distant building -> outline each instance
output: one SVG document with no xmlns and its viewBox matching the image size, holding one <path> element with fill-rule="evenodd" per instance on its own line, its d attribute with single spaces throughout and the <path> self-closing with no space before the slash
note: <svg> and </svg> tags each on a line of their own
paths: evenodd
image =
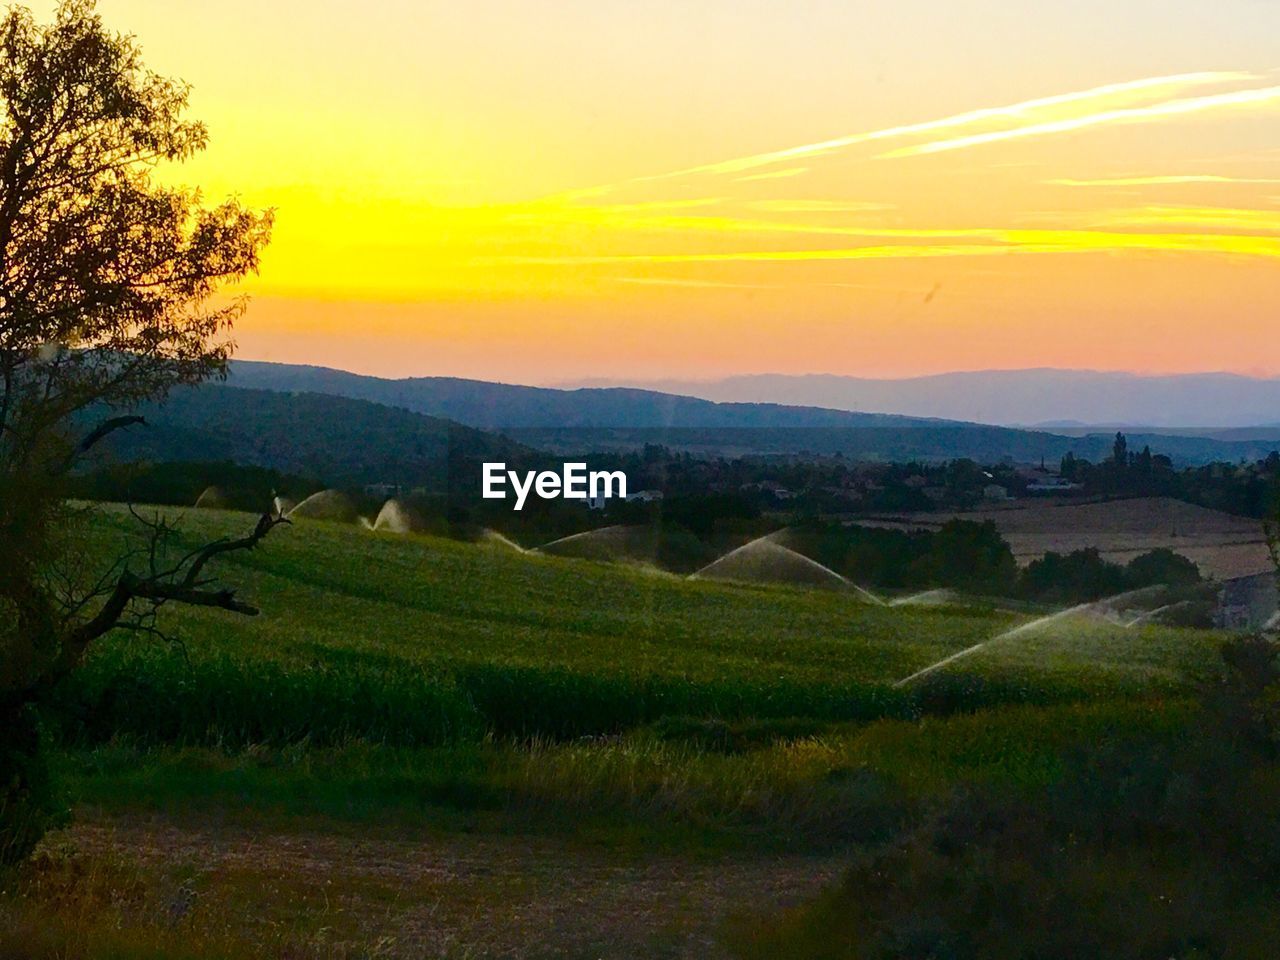
<svg viewBox="0 0 1280 960">
<path fill-rule="evenodd" d="M 1026 489 L 1028 493 L 1037 494 L 1060 494 L 1084 488 L 1082 484 L 1071 482 L 1058 475 L 1048 475 L 1027 484 Z"/>
<path fill-rule="evenodd" d="M 660 501 L 664 499 L 664 494 L 661 490 L 653 489 L 644 489 L 628 495 L 625 500 L 628 502 L 649 502 Z"/>
<path fill-rule="evenodd" d="M 367 484 L 363 489 L 366 494 L 373 497 L 391 498 L 399 496 L 400 490 L 400 486 L 396 484 L 384 483 Z"/>
<path fill-rule="evenodd" d="M 775 498 L 779 500 L 787 500 L 792 499 L 795 495 L 789 490 L 774 481 L 767 480 L 745 484 L 740 488 L 744 491 L 757 491 L 770 494 Z"/>
<path fill-rule="evenodd" d="M 1277 624 L 1277 613 L 1280 608 L 1280 593 L 1276 574 L 1268 572 L 1224 581 L 1215 618 L 1215 626 L 1226 629 L 1255 630 L 1274 628 Z"/>
<path fill-rule="evenodd" d="M 992 483 L 983 487 L 983 496 L 985 500 L 998 502 L 1011 500 L 1007 488 L 1001 485 Z"/>
</svg>

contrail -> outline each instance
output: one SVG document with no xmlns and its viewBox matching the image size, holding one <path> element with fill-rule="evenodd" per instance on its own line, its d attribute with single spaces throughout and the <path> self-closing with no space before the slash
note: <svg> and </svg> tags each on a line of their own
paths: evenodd
<svg viewBox="0 0 1280 960">
<path fill-rule="evenodd" d="M 1032 124 L 1014 129 L 976 134 L 896 149 L 877 155 L 880 160 L 932 154 L 1014 139 L 1066 132 L 1107 124 L 1140 122 L 1156 118 L 1188 114 L 1221 107 L 1259 103 L 1280 99 L 1280 85 L 1163 102 L 1144 107 L 1120 108 L 1077 117 Z"/>
<path fill-rule="evenodd" d="M 1186 87 L 1258 79 L 1251 73 L 1206 71 L 1141 79 L 1099 86 L 1081 91 L 1042 97 L 1004 106 L 983 108 L 933 120 L 847 135 L 832 139 L 710 164 L 700 165 L 662 174 L 636 178 L 631 182 L 648 181 L 704 173 L 737 173 L 774 163 L 823 154 L 857 144 L 935 131 L 995 119 L 1018 117 L 1030 111 L 1107 96 L 1164 87 Z"/>
<path fill-rule="evenodd" d="M 1210 253 L 1280 259 L 1280 238 L 1254 235 L 1130 233 L 1101 231 L 992 230 L 979 232 L 939 231 L 936 236 L 988 236 L 992 243 L 876 245 L 838 249 L 780 250 L 642 254 L 495 257 L 479 259 L 473 263 L 544 265 L 596 265 L 642 263 L 694 263 L 832 261 L 1074 253 L 1095 253 L 1128 250 L 1180 253 Z"/>
<path fill-rule="evenodd" d="M 1172 175 L 1142 176 L 1102 179 L 1077 179 L 1065 178 L 1046 180 L 1045 184 L 1078 187 L 1116 187 L 1191 184 L 1280 184 L 1280 179 L 1272 178 L 1242 178 L 1218 175 L 1192 174 L 1188 175 Z"/>
</svg>

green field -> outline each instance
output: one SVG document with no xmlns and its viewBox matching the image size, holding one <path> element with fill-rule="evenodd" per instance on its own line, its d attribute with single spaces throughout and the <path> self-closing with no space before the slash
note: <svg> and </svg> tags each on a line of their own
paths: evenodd
<svg viewBox="0 0 1280 960">
<path fill-rule="evenodd" d="M 187 608 L 165 608 L 164 628 L 176 641 L 119 632 L 103 640 L 58 698 L 51 726 L 61 746 L 55 768 L 77 815 L 68 834 L 79 852 L 46 864 L 39 883 L 58 885 L 63 870 L 128 870 L 145 902 L 155 904 L 186 883 L 202 891 L 183 947 L 194 956 L 242 956 L 246 950 L 305 956 L 365 956 L 332 948 L 333 929 L 360 944 L 388 924 L 400 932 L 386 955 L 418 956 L 430 941 L 404 932 L 403 903 L 378 922 L 363 914 L 316 920 L 307 891 L 269 894 L 287 873 L 265 851 L 375 838 L 397 851 L 411 840 L 466 860 L 475 844 L 497 844 L 499 861 L 530 843 L 551 844 L 564 867 L 538 895 L 539 903 L 585 896 L 573 883 L 583 863 L 644 874 L 665 863 L 691 903 L 713 895 L 697 885 L 702 870 L 718 891 L 721 868 L 743 886 L 718 909 L 723 914 L 769 893 L 765 877 L 793 876 L 800 894 L 833 877 L 842 852 L 893 837 L 934 799 L 965 785 L 987 785 L 1021 796 L 1050 785 L 1079 750 L 1134 736 L 1177 736 L 1197 677 L 1211 666 L 1220 637 L 1203 632 L 1070 619 L 1000 642 L 902 689 L 894 681 L 1035 617 L 985 606 L 883 607 L 837 591 L 685 580 L 632 566 L 524 554 L 503 546 L 371 533 L 357 527 L 302 521 L 274 532 L 256 551 L 220 558 L 216 574 L 263 610 L 256 619 Z M 471 878 L 420 894 L 446 913 L 462 902 L 473 918 L 503 909 L 503 888 Z M 642 955 L 700 955 L 667 948 L 707 934 L 705 910 L 691 909 L 644 930 Z M 255 519 L 244 514 L 188 510 L 172 551 L 245 531 Z M 338 853 L 324 865 L 360 903 L 380 902 L 397 881 L 367 877 L 361 856 Z M 107 555 L 136 536 L 136 523 L 122 510 L 104 508 L 87 526 L 85 556 Z M 594 956 L 620 933 L 589 924 L 567 941 L 545 931 L 547 956 L 572 948 Z M 503 955 L 504 949 L 455 917 L 451 922 L 458 956 Z M 263 861 L 212 868 L 231 831 L 250 836 Z M 94 903 L 67 937 L 120 928 L 121 906 Z M 147 922 L 138 936 L 175 954 L 163 924 Z M 514 859 L 505 867 L 514 877 L 535 869 Z"/>
<path fill-rule="evenodd" d="M 1125 630 L 1106 623 L 1072 620 L 1001 643 L 905 689 L 893 689 L 894 680 L 1033 618 L 995 609 L 879 607 L 848 592 L 689 581 L 635 567 L 521 554 L 501 546 L 372 533 L 355 527 L 302 521 L 281 530 L 255 552 L 227 555 L 217 572 L 263 610 L 252 620 L 211 611 L 171 608 L 165 622 L 181 646 L 120 633 L 99 646 L 68 697 L 84 724 L 77 735 L 106 738 L 122 732 L 164 740 L 285 743 L 303 735 L 330 743 L 356 737 L 403 745 L 442 743 L 488 735 L 557 738 L 611 734 L 666 718 L 865 720 L 967 710 L 989 705 L 1173 692 L 1213 655 L 1209 634 L 1158 627 Z M 249 515 L 189 511 L 174 551 L 252 526 Z M 93 527 L 98 549 L 127 542 L 134 521 L 115 510 Z"/>
</svg>

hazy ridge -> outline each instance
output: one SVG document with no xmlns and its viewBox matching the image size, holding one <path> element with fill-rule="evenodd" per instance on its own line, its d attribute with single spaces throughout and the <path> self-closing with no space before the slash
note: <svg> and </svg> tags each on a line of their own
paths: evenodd
<svg viewBox="0 0 1280 960">
<path fill-rule="evenodd" d="M 563 385 L 567 387 L 627 386 L 677 393 L 720 402 L 768 402 L 951 419 L 998 425 L 1078 429 L 1124 426 L 1187 429 L 1270 427 L 1268 436 L 1280 437 L 1280 378 L 1254 378 L 1225 372 L 1163 376 L 1046 368 L 1042 369 L 959 372 L 903 379 L 876 379 L 822 374 L 802 375 L 761 374 L 702 381 L 584 381 Z"/>
</svg>

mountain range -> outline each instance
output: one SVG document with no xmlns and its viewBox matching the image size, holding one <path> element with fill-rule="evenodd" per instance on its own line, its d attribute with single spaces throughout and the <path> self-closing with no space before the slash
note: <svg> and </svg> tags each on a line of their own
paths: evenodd
<svg viewBox="0 0 1280 960">
<path fill-rule="evenodd" d="M 938 422 L 930 419 L 832 409 L 806 408 L 774 403 L 725 403 L 651 390 L 615 387 L 562 389 L 443 377 L 385 379 L 321 367 L 234 360 L 227 383 L 235 387 L 290 392 L 335 395 L 398 407 L 417 413 L 449 419 L 482 429 L 631 427 L 638 428 L 709 428 L 914 427 Z"/>
<path fill-rule="evenodd" d="M 1031 369 L 949 373 L 904 379 L 875 379 L 830 375 L 750 375 L 703 381 L 666 380 L 642 382 L 595 380 L 562 385 L 568 388 L 623 386 L 690 396 L 720 402 L 764 402 L 976 422 L 988 424 L 1077 431 L 1128 426 L 1182 430 L 1270 426 L 1271 436 L 1280 437 L 1280 378 L 1257 378 L 1225 373 L 1148 376 L 1125 373 L 1051 369 Z"/>
<path fill-rule="evenodd" d="M 318 367 L 236 360 L 232 365 L 227 388 L 204 387 L 199 390 L 264 391 L 313 398 L 304 401 L 320 415 L 318 396 L 342 397 L 421 416 L 447 419 L 478 429 L 500 432 L 530 446 L 562 453 L 628 449 L 652 442 L 709 455 L 836 453 L 852 458 L 892 460 L 971 458 L 989 463 L 1007 457 L 1022 461 L 1055 461 L 1068 452 L 1097 461 L 1109 453 L 1115 430 L 1028 430 L 970 422 L 769 403 L 725 403 L 637 388 L 598 387 L 559 389 L 437 377 L 391 380 Z M 1280 445 L 1280 429 L 1253 428 L 1221 431 L 1192 430 L 1190 435 L 1139 430 L 1128 432 L 1132 450 L 1148 446 L 1183 463 L 1259 459 Z M 364 423 L 373 413 L 362 406 Z"/>
</svg>

